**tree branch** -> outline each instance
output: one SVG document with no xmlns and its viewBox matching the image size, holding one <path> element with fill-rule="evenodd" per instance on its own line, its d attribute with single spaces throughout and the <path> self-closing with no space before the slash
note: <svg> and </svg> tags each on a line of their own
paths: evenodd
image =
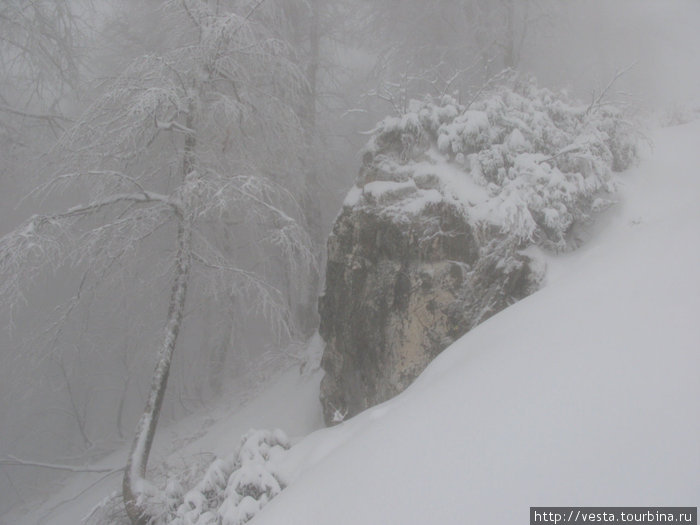
<svg viewBox="0 0 700 525">
<path fill-rule="evenodd" d="M 71 497 L 61 501 L 49 509 L 47 514 L 46 514 L 39 520 L 38 525 L 40 525 L 45 522 L 48 518 L 52 516 L 55 511 L 62 506 L 76 500 L 88 491 L 104 480 L 110 476 L 123 470 L 122 468 L 107 472 L 91 483 L 75 495 Z M 85 523 L 84 519 L 81 523 Z"/>
<path fill-rule="evenodd" d="M 51 114 L 35 113 L 16 109 L 6 105 L 0 103 L 0 111 L 2 111 L 24 117 L 49 121 L 57 125 L 56 121 L 61 120 L 70 123 L 74 121 L 67 117 L 60 115 L 55 114 Z M 63 128 L 59 124 L 59 127 Z"/>
<path fill-rule="evenodd" d="M 176 121 L 163 122 L 156 119 L 155 122 L 156 128 L 159 130 L 175 130 L 183 132 L 190 135 L 194 135 L 196 132 L 192 129 L 185 126 L 181 124 Z"/>
<path fill-rule="evenodd" d="M 637 62 L 636 61 L 624 68 L 617 71 L 616 72 L 607 85 L 601 92 L 598 97 L 594 99 L 585 111 L 584 116 L 587 116 L 594 108 L 599 106 L 606 95 L 616 81 L 634 67 L 636 66 Z"/>
<path fill-rule="evenodd" d="M 17 466 L 34 467 L 78 473 L 114 473 L 124 470 L 124 467 L 111 467 L 97 468 L 85 466 L 76 466 L 38 462 L 21 459 L 11 455 L 9 455 L 0 460 L 0 465 Z"/>
<path fill-rule="evenodd" d="M 49 217 L 44 217 L 47 219 L 58 219 L 71 217 L 95 212 L 102 208 L 122 202 L 132 202 L 139 203 L 158 202 L 166 204 L 180 213 L 183 207 L 181 203 L 174 199 L 164 195 L 148 191 L 142 193 L 116 194 L 101 200 L 90 203 L 86 205 L 79 205 L 69 209 L 68 211 Z"/>
<path fill-rule="evenodd" d="M 565 154 L 569 153 L 573 153 L 577 152 L 581 150 L 583 146 L 582 144 L 572 144 L 565 147 L 553 155 L 547 158 L 543 159 L 537 161 L 537 164 L 541 164 L 555 159 Z"/>
<path fill-rule="evenodd" d="M 134 186 L 145 196 L 148 194 L 144 187 L 134 178 L 119 171 L 109 170 L 89 170 L 84 172 L 78 172 L 68 173 L 54 177 L 49 181 L 38 186 L 20 200 L 20 204 L 25 200 L 38 194 L 47 194 L 53 189 L 61 183 L 65 182 L 69 182 L 80 177 L 115 177 L 127 182 Z"/>
</svg>

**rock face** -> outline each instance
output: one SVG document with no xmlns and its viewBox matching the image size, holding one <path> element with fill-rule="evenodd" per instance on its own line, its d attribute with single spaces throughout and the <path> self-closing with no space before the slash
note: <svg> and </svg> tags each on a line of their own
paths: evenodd
<svg viewBox="0 0 700 525">
<path fill-rule="evenodd" d="M 318 304 L 321 317 L 320 333 L 326 343 L 322 364 L 326 374 L 320 387 L 326 423 L 331 424 L 390 398 L 404 390 L 437 354 L 475 325 L 536 289 L 540 275 L 528 256 L 515 250 L 497 230 L 485 231 L 470 224 L 456 204 L 426 199 L 434 189 L 413 187 L 401 182 L 387 182 L 378 197 L 369 189 L 352 204 L 346 206 L 336 220 L 328 245 L 326 292 Z"/>
<path fill-rule="evenodd" d="M 321 366 L 326 373 L 320 388 L 326 424 L 337 422 L 403 391 L 439 352 L 474 326 L 537 289 L 545 271 L 533 255 L 539 249 L 568 250 L 579 244 L 580 226 L 612 202 L 604 197 L 614 190 L 613 169 L 626 168 L 636 155 L 635 141 L 619 111 L 612 108 L 581 105 L 526 81 L 501 87 L 466 108 L 447 96 L 440 101 L 413 102 L 404 116 L 386 118 L 377 127 L 366 148 L 356 185 L 349 193 L 329 238 L 325 294 L 319 301 L 320 333 L 326 344 Z"/>
</svg>

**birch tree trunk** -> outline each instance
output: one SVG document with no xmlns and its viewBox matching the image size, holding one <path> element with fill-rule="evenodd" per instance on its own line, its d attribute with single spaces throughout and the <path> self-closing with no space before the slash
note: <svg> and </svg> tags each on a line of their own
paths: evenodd
<svg viewBox="0 0 700 525">
<path fill-rule="evenodd" d="M 176 268 L 170 300 L 165 335 L 158 358 L 146 407 L 137 426 L 136 433 L 127 462 L 123 482 L 123 497 L 127 513 L 133 525 L 147 525 L 150 518 L 144 505 L 143 496 L 147 463 L 166 389 L 172 358 L 183 317 L 191 263 L 191 226 L 189 216 L 180 217 L 178 229 L 178 248 L 176 258 Z"/>
</svg>

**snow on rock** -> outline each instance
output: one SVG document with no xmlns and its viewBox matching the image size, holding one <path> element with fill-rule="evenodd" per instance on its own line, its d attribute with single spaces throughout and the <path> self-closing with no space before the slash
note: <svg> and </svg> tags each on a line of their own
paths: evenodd
<svg viewBox="0 0 700 525">
<path fill-rule="evenodd" d="M 620 205 L 605 214 L 606 227 L 576 252 L 548 257 L 547 286 L 480 325 L 443 352 L 403 394 L 338 425 L 312 434 L 288 452 L 278 471 L 290 485 L 254 518 L 250 525 L 461 524 L 465 523 L 510 524 L 526 522 L 530 506 L 697 505 L 700 488 L 700 389 L 699 314 L 700 310 L 700 206 L 699 150 L 700 122 L 658 132 L 652 157 L 621 178 Z"/>
<path fill-rule="evenodd" d="M 347 196 L 329 238 L 325 293 L 319 304 L 320 332 L 326 343 L 322 364 L 326 373 L 320 389 L 326 424 L 333 424 L 392 397 L 406 388 L 435 356 L 458 337 L 492 315 L 536 290 L 542 277 L 541 267 L 527 248 L 531 245 L 560 252 L 577 246 L 582 224 L 612 201 L 605 196 L 615 190 L 612 170 L 627 167 L 636 156 L 636 137 L 617 111 L 606 106 L 586 108 L 527 81 L 494 89 L 466 108 L 450 98 L 412 102 L 406 115 L 387 118 L 378 125 L 366 147 L 358 180 Z"/>
<path fill-rule="evenodd" d="M 517 228 L 516 233 L 525 238 L 536 237 L 537 241 L 560 249 L 566 246 L 573 221 L 585 221 L 592 211 L 590 205 L 597 194 L 614 191 L 610 172 L 624 170 L 633 163 L 637 155 L 638 134 L 618 109 L 607 105 L 591 108 L 570 101 L 562 94 L 539 88 L 531 81 L 519 81 L 510 86 L 502 86 L 486 94 L 466 109 L 448 96 L 440 100 L 412 101 L 408 113 L 401 118 L 391 117 L 380 122 L 366 148 L 360 187 L 375 180 L 416 181 L 420 191 L 414 193 L 414 198 L 421 198 L 420 190 L 431 185 L 445 195 L 441 165 L 453 165 L 462 171 L 461 176 L 489 190 L 492 201 L 490 222 L 510 230 Z M 512 203 L 500 194 L 522 193 L 524 207 L 519 215 L 520 223 L 512 223 L 513 213 L 507 209 Z M 434 166 L 432 181 L 426 178 L 426 165 L 420 168 L 423 184 L 416 179 L 412 167 L 428 162 Z M 546 220 L 544 211 L 554 201 L 560 209 L 560 221 Z M 354 189 L 344 205 L 353 207 L 362 199 Z M 466 204 L 465 214 L 471 218 L 471 206 Z M 484 214 L 477 214 L 474 219 L 485 220 Z"/>
</svg>

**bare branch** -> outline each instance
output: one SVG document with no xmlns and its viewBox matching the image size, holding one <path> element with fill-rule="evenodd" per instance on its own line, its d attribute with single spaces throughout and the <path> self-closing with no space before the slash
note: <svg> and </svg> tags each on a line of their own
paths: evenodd
<svg viewBox="0 0 700 525">
<path fill-rule="evenodd" d="M 116 473 L 124 470 L 124 467 L 108 467 L 100 468 L 85 466 L 76 466 L 38 462 L 21 459 L 11 455 L 9 455 L 0 460 L 0 465 L 34 467 L 78 473 Z"/>
<path fill-rule="evenodd" d="M 2 111 L 23 117 L 28 118 L 43 120 L 55 125 L 64 130 L 64 127 L 58 122 L 61 121 L 71 123 L 74 121 L 67 117 L 58 114 L 42 113 L 36 113 L 17 109 L 0 103 L 0 111 Z"/>
<path fill-rule="evenodd" d="M 617 70 L 604 89 L 600 93 L 598 96 L 593 99 L 591 103 L 586 110 L 584 114 L 586 116 L 595 108 L 599 107 L 607 94 L 614 84 L 620 78 L 637 65 L 637 60 L 627 67 Z"/>
<path fill-rule="evenodd" d="M 48 511 L 41 519 L 37 525 L 40 525 L 45 522 L 48 518 L 53 516 L 55 511 L 59 508 L 77 499 L 98 484 L 110 476 L 123 471 L 123 468 L 107 472 L 81 490 L 71 497 L 63 500 L 52 506 Z"/>
<path fill-rule="evenodd" d="M 553 155 L 547 158 L 542 159 L 537 161 L 538 164 L 543 164 L 541 163 L 549 162 L 561 156 L 566 154 L 579 152 L 583 148 L 583 144 L 572 144 L 565 147 Z"/>
<path fill-rule="evenodd" d="M 71 183 L 80 178 L 87 178 L 102 177 L 115 178 L 128 183 L 134 186 L 146 197 L 148 193 L 139 181 L 132 177 L 122 172 L 113 170 L 89 170 L 82 172 L 77 172 L 67 173 L 53 177 L 47 182 L 38 186 L 20 200 L 20 204 L 30 198 L 42 194 L 47 196 L 63 183 Z"/>
</svg>

